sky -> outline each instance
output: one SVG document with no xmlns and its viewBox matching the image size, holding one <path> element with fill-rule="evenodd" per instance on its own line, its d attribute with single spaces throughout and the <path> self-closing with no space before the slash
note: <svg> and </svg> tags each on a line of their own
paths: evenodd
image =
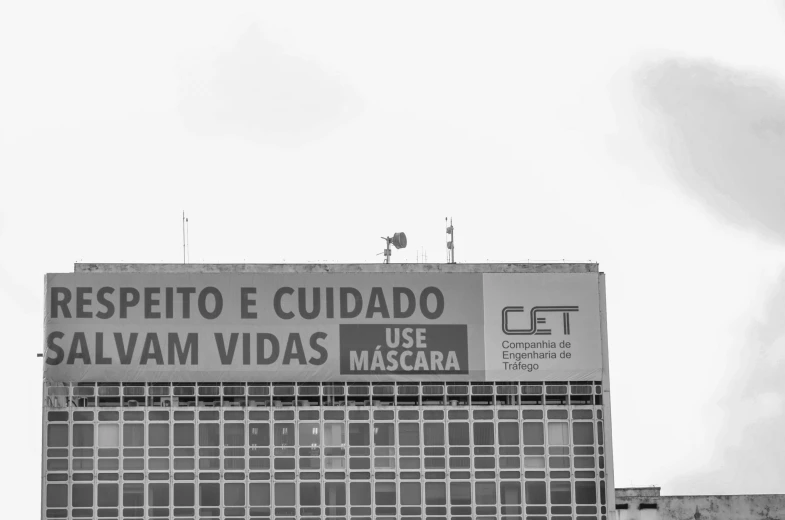
<svg viewBox="0 0 785 520">
<path fill-rule="evenodd" d="M 647 2 L 332 2 L 4 3 L 0 9 L 0 173 L 0 331 L 5 341 L 3 388 L 12 418 L 0 434 L 7 446 L 0 496 L 37 498 L 40 475 L 40 396 L 44 273 L 73 271 L 73 262 L 182 262 L 182 211 L 189 217 L 189 258 L 192 263 L 381 262 L 384 236 L 404 230 L 409 247 L 393 251 L 392 262 L 445 262 L 445 216 L 454 219 L 457 262 L 597 261 L 607 280 L 616 487 L 660 485 L 667 494 L 785 493 L 785 318 L 785 2 L 696 1 Z M 23 501 L 3 500 L 18 517 L 29 510 Z"/>
</svg>

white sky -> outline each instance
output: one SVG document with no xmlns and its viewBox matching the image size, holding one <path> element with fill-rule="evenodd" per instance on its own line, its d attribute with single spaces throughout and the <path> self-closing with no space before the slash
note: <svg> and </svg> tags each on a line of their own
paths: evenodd
<svg viewBox="0 0 785 520">
<path fill-rule="evenodd" d="M 73 262 L 182 262 L 181 210 L 189 214 L 191 262 L 379 262 L 383 235 L 405 230 L 410 248 L 393 252 L 393 262 L 413 262 L 425 250 L 429 261 L 444 261 L 444 216 L 454 217 L 458 262 L 598 261 L 607 278 L 617 486 L 661 485 L 668 494 L 785 493 L 785 319 L 785 201 L 785 69 L 785 6 L 780 2 L 462 2 L 70 3 L 9 2 L 0 7 L 0 326 L 5 343 L 5 379 L 4 461 L 0 490 L 9 517 L 29 516 L 23 496 L 37 503 L 40 474 L 40 392 L 44 272 L 71 272 Z"/>
</svg>

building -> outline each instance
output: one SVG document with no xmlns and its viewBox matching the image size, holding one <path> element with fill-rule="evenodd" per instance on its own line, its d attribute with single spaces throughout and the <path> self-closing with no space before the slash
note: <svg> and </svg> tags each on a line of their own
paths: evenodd
<svg viewBox="0 0 785 520">
<path fill-rule="evenodd" d="M 73 272 L 46 276 L 43 430 L 42 519 L 427 519 L 607 520 L 615 515 L 614 490 L 604 277 L 594 264 L 208 265 L 76 264 Z"/>
<path fill-rule="evenodd" d="M 645 488 L 616 488 L 616 504 L 618 520 L 785 520 L 785 495 L 781 494 L 769 495 L 765 494 L 755 495 L 691 495 L 661 496 L 659 487 L 649 487 Z"/>
</svg>

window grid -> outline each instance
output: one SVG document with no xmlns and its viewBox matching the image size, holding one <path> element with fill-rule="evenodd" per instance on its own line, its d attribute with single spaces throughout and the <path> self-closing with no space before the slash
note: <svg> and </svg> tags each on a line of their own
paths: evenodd
<svg viewBox="0 0 785 520">
<path fill-rule="evenodd" d="M 112 390 L 97 390 L 98 401 L 75 403 L 84 406 L 46 407 L 47 490 L 45 500 L 46 518 L 121 518 L 124 512 L 128 518 L 285 518 L 284 513 L 294 513 L 290 518 L 383 518 L 454 518 L 545 517 L 584 520 L 600 517 L 600 482 L 604 480 L 601 443 L 597 433 L 602 421 L 602 405 L 502 404 L 424 405 L 286 406 L 258 407 L 206 404 L 192 407 L 176 406 L 170 401 L 164 406 L 101 406 L 101 396 L 121 396 L 120 385 L 104 385 Z M 525 467 L 524 423 L 542 423 L 544 468 L 538 471 Z M 469 468 L 451 468 L 449 425 L 468 424 Z M 276 511 L 276 485 L 281 483 L 282 494 L 293 483 L 296 503 L 301 503 L 300 484 L 308 491 L 318 483 L 320 506 L 301 506 Z M 425 424 L 443 424 L 445 469 L 429 468 L 426 459 L 431 452 L 425 438 Z M 251 457 L 251 424 L 268 424 L 268 456 Z M 351 424 L 369 424 L 368 456 L 354 455 L 350 441 Z M 579 427 L 582 436 L 591 431 L 592 443 L 580 445 L 583 465 L 591 456 L 594 469 L 575 467 L 574 423 L 590 424 L 590 428 Z M 370 482 L 370 506 L 352 506 L 351 483 Z M 164 396 L 166 386 L 135 386 L 122 386 L 122 395 L 149 398 L 153 394 Z M 206 395 L 237 397 L 244 385 L 206 385 Z M 527 482 L 543 482 L 545 491 L 544 504 L 527 503 Z M 577 503 L 576 483 L 594 483 L 594 505 Z M 430 505 L 426 499 L 426 485 L 444 483 L 444 505 Z M 517 424 L 517 444 L 501 444 L 499 424 Z M 345 503 L 327 511 L 325 490 L 344 491 Z M 276 446 L 276 426 L 291 424 L 290 446 Z M 392 445 L 374 439 L 376 425 L 393 425 Z M 521 504 L 503 505 L 502 490 L 514 491 L 515 482 L 520 485 Z M 502 451 L 511 459 L 515 447 L 520 461 L 517 478 L 514 469 L 501 467 Z M 270 506 L 251 505 L 265 484 L 270 484 Z M 192 426 L 192 446 L 186 446 L 174 435 L 178 425 L 185 430 Z M 67 396 L 90 399 L 90 386 L 73 386 Z M 193 506 L 175 504 L 186 487 L 191 485 Z M 567 456 L 567 468 L 551 468 L 550 458 Z M 327 439 L 325 429 L 343 425 L 329 435 L 342 437 L 342 447 Z M 352 458 L 369 459 L 368 468 L 352 468 Z M 67 508 L 49 507 L 50 490 L 54 503 L 60 503 L 65 489 Z M 420 505 L 402 503 L 412 497 L 419 483 Z M 418 385 L 421 396 L 428 392 L 440 382 Z M 443 412 L 441 421 L 425 417 L 425 412 Z M 67 425 L 66 448 L 60 443 L 62 425 Z M 382 458 L 391 458 L 393 468 L 375 464 Z M 427 472 L 444 472 L 444 479 L 428 478 Z M 350 414 L 364 411 L 369 418 L 355 420 Z M 540 412 L 542 419 L 527 418 L 523 412 Z M 503 385 L 506 393 L 514 383 L 497 383 L 495 395 Z M 593 471 L 594 477 L 577 478 L 579 471 Z M 263 463 L 252 468 L 250 460 L 269 461 L 267 470 Z M 144 498 L 140 508 L 136 506 L 140 484 Z M 564 502 L 563 482 L 568 484 L 569 500 Z M 568 428 L 555 428 L 553 440 L 550 426 L 565 423 Z M 225 500 L 242 502 L 241 506 L 221 505 Z M 51 447 L 48 430 L 51 426 L 56 429 Z M 371 478 L 352 479 L 352 471 Z M 327 459 L 343 461 L 328 468 Z M 395 506 L 384 504 L 395 494 Z M 316 456 L 302 450 L 319 449 Z M 130 507 L 124 506 L 127 488 Z M 343 420 L 327 418 L 342 413 Z M 462 493 L 472 496 L 467 505 Z M 65 412 L 68 421 L 57 421 Z M 199 439 L 203 424 L 206 437 Z M 385 489 L 393 482 L 394 493 Z M 302 434 L 309 439 L 301 446 Z M 191 480 L 181 478 L 191 472 Z M 401 489 L 409 489 L 405 499 Z M 221 496 L 213 507 L 216 493 Z"/>
</svg>

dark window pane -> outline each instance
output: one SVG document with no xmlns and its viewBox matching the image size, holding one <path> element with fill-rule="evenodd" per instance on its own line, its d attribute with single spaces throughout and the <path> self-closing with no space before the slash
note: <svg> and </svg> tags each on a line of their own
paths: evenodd
<svg viewBox="0 0 785 520">
<path fill-rule="evenodd" d="M 148 486 L 148 505 L 158 507 L 169 507 L 169 483 L 150 483 Z"/>
<path fill-rule="evenodd" d="M 523 429 L 523 439 L 525 445 L 544 445 L 543 423 L 525 422 L 522 427 Z"/>
<path fill-rule="evenodd" d="M 370 446 L 370 435 L 369 424 L 363 423 L 350 423 L 349 428 L 349 441 L 351 446 Z"/>
<path fill-rule="evenodd" d="M 194 446 L 194 424 L 185 423 L 181 424 L 174 424 L 174 446 Z"/>
<path fill-rule="evenodd" d="M 158 424 L 149 424 L 148 431 L 148 440 L 149 446 L 169 446 L 169 424 Z"/>
<path fill-rule="evenodd" d="M 419 433 L 419 423 L 399 423 L 399 444 L 403 446 L 417 446 L 420 444 Z"/>
<path fill-rule="evenodd" d="M 220 446 L 220 435 L 219 424 L 215 423 L 203 423 L 199 425 L 199 445 L 203 447 L 214 446 Z"/>
<path fill-rule="evenodd" d="M 394 482 L 381 482 L 377 481 L 375 485 L 375 504 L 384 506 L 389 505 L 396 505 L 396 488 Z"/>
<path fill-rule="evenodd" d="M 358 482 L 352 481 L 350 484 L 350 495 L 351 505 L 355 506 L 362 505 L 371 505 L 371 488 L 369 482 Z"/>
<path fill-rule="evenodd" d="M 320 485 L 317 481 L 316 483 L 310 482 L 300 482 L 300 506 L 316 506 L 321 505 Z"/>
<path fill-rule="evenodd" d="M 245 442 L 244 431 L 245 426 L 241 423 L 228 423 L 224 425 L 224 446 L 244 446 Z"/>
<path fill-rule="evenodd" d="M 596 485 L 595 481 L 576 481 L 575 486 L 576 504 L 596 504 Z"/>
<path fill-rule="evenodd" d="M 490 422 L 476 422 L 473 424 L 474 442 L 475 445 L 494 445 L 494 424 Z"/>
<path fill-rule="evenodd" d="M 191 483 L 174 483 L 174 507 L 182 506 L 180 507 L 194 506 L 195 502 L 194 485 Z"/>
<path fill-rule="evenodd" d="M 426 505 L 446 505 L 446 486 L 444 482 L 426 482 L 425 487 L 425 499 Z"/>
<path fill-rule="evenodd" d="M 449 434 L 449 446 L 465 446 L 469 445 L 469 423 L 450 423 L 448 428 Z"/>
<path fill-rule="evenodd" d="M 123 424 L 123 446 L 128 447 L 144 446 L 144 424 Z"/>
<path fill-rule="evenodd" d="M 519 445 L 520 443 L 518 423 L 508 422 L 498 423 L 499 445 Z"/>
<path fill-rule="evenodd" d="M 270 446 L 269 424 L 267 423 L 249 423 L 249 446 Z"/>
<path fill-rule="evenodd" d="M 270 483 L 254 483 L 249 484 L 249 505 L 254 506 L 270 506 Z"/>
<path fill-rule="evenodd" d="M 571 504 L 571 496 L 570 481 L 551 481 L 550 487 L 551 497 L 551 504 Z"/>
<path fill-rule="evenodd" d="M 541 481 L 530 481 L 525 483 L 526 504 L 546 504 L 546 489 L 545 482 Z"/>
<path fill-rule="evenodd" d="M 114 483 L 110 484 L 98 484 L 97 494 L 98 506 L 101 507 L 117 507 L 119 494 L 118 484 Z"/>
<path fill-rule="evenodd" d="M 422 501 L 421 496 L 421 486 L 419 482 L 403 482 L 400 484 L 401 500 L 401 505 L 411 505 L 416 506 L 421 505 Z"/>
<path fill-rule="evenodd" d="M 73 447 L 92 447 L 94 444 L 94 428 L 92 424 L 77 424 L 73 426 Z"/>
<path fill-rule="evenodd" d="M 593 424 L 589 422 L 575 422 L 573 425 L 573 441 L 575 445 L 593 445 L 594 443 Z"/>
<path fill-rule="evenodd" d="M 477 505 L 496 505 L 496 482 L 475 482 L 475 500 Z"/>
<path fill-rule="evenodd" d="M 279 423 L 274 425 L 274 438 L 275 446 L 294 446 L 295 439 L 294 430 L 294 423 Z"/>
<path fill-rule="evenodd" d="M 471 484 L 468 482 L 450 482 L 450 501 L 451 505 L 471 505 Z"/>
<path fill-rule="evenodd" d="M 47 499 L 46 503 L 47 507 L 67 507 L 68 503 L 68 486 L 65 484 L 49 484 L 47 487 Z"/>
<path fill-rule="evenodd" d="M 144 484 L 130 484 L 126 483 L 123 487 L 123 507 L 144 507 Z"/>
<path fill-rule="evenodd" d="M 245 483 L 224 483 L 224 505 L 229 506 L 245 506 Z M 238 425 L 242 427 L 244 425 Z"/>
<path fill-rule="evenodd" d="M 68 447 L 68 424 L 49 424 L 47 431 L 47 446 L 52 447 Z"/>
<path fill-rule="evenodd" d="M 275 484 L 275 506 L 295 506 L 295 483 L 283 483 L 279 482 Z"/>
<path fill-rule="evenodd" d="M 325 482 L 325 506 L 346 506 L 346 486 L 344 482 Z"/>
<path fill-rule="evenodd" d="M 444 437 L 444 423 L 424 423 L 424 444 L 427 446 L 445 446 Z"/>
<path fill-rule="evenodd" d="M 72 484 L 72 507 L 93 507 L 93 483 L 87 484 Z"/>
<path fill-rule="evenodd" d="M 393 446 L 395 443 L 395 438 L 394 423 L 376 423 L 374 426 L 374 444 L 377 446 Z"/>
<path fill-rule="evenodd" d="M 207 507 L 214 507 L 220 505 L 220 485 L 217 483 L 199 483 L 200 497 L 200 506 Z"/>
<path fill-rule="evenodd" d="M 521 504 L 521 489 L 520 482 L 501 482 L 500 487 L 500 496 L 502 505 L 517 505 Z"/>
</svg>

